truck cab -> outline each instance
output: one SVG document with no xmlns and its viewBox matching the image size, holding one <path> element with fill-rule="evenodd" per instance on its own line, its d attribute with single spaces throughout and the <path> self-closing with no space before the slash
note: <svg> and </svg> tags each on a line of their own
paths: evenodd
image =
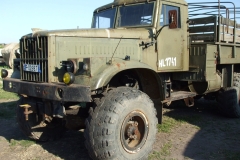
<svg viewBox="0 0 240 160">
<path fill-rule="evenodd" d="M 188 64 L 189 52 L 187 48 L 188 42 L 188 37 L 187 26 L 188 20 L 187 3 L 184 1 L 178 1 L 177 3 L 174 1 L 149 1 L 147 2 L 143 1 L 140 3 L 136 4 L 135 1 L 130 1 L 124 2 L 125 5 L 121 6 L 121 5 L 117 8 L 113 8 L 110 6 L 117 5 L 124 3 L 120 1 L 114 1 L 114 3 L 98 8 L 94 11 L 94 16 L 93 21 L 92 28 L 107 28 L 106 30 L 112 29 L 131 30 L 144 30 L 150 34 L 146 35 L 150 38 L 146 40 L 142 39 L 142 58 L 142 62 L 147 64 L 153 68 L 157 72 L 181 71 L 188 70 Z M 171 26 L 163 28 L 162 27 L 170 25 L 171 22 Z M 160 33 L 164 28 L 164 32 Z M 173 35 L 170 37 L 166 36 L 168 35 Z M 175 47 L 171 47 L 174 43 Z M 149 45 L 154 46 L 156 47 L 150 47 Z M 136 32 L 135 35 L 139 35 Z"/>
</svg>

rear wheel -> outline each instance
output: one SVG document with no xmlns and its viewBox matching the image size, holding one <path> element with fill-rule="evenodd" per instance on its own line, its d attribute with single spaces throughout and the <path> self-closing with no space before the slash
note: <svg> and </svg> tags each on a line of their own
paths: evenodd
<svg viewBox="0 0 240 160">
<path fill-rule="evenodd" d="M 235 118 L 239 118 L 240 116 L 239 96 L 239 88 L 237 87 L 230 87 L 228 88 L 222 89 L 219 94 L 217 98 L 219 111 L 223 114 L 229 117 Z"/>
<path fill-rule="evenodd" d="M 234 73 L 234 77 L 233 84 L 234 86 L 239 88 L 240 91 L 240 73 Z M 239 97 L 239 102 L 240 100 L 240 93 L 238 99 Z"/>
<path fill-rule="evenodd" d="M 90 115 L 86 121 L 86 127 L 84 135 L 86 139 L 85 143 L 90 155 L 92 159 L 123 159 L 121 160 L 130 159 L 147 159 L 148 154 L 151 152 L 157 131 L 156 126 L 157 124 L 156 111 L 152 102 L 147 95 L 140 91 L 132 88 L 124 87 L 120 87 L 110 91 L 96 103 L 96 107 L 90 108 Z"/>
<path fill-rule="evenodd" d="M 26 120 L 26 115 L 24 114 L 25 110 L 24 108 L 20 107 L 21 106 L 19 105 L 28 104 L 28 98 L 21 97 L 17 104 L 17 121 L 19 126 L 23 133 L 31 139 L 39 141 L 44 141 L 60 139 L 65 131 L 65 122 L 63 119 L 59 118 L 54 118 L 50 116 L 48 116 L 39 113 L 39 109 L 36 107 L 31 107 L 27 110 L 33 112 L 28 115 L 28 120 Z"/>
</svg>

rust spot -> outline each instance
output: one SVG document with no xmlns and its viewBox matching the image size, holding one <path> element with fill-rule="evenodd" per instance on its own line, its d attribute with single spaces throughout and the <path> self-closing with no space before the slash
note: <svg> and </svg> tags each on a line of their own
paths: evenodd
<svg viewBox="0 0 240 160">
<path fill-rule="evenodd" d="M 49 95 L 48 94 L 48 88 L 49 88 L 51 87 L 47 87 L 43 89 L 42 94 L 45 96 Z"/>
<path fill-rule="evenodd" d="M 119 70 L 121 66 L 119 63 L 116 64 L 118 68 Z"/>
<path fill-rule="evenodd" d="M 43 95 L 47 95 L 47 91 L 45 90 L 43 90 Z"/>
</svg>

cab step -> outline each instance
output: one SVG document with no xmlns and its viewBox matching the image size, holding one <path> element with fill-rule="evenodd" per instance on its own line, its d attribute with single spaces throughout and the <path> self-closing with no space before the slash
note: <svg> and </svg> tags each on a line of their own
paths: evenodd
<svg viewBox="0 0 240 160">
<path fill-rule="evenodd" d="M 165 100 L 162 101 L 163 104 L 169 104 L 173 101 L 181 100 L 182 99 L 184 100 L 186 105 L 190 107 L 194 105 L 194 101 L 193 96 L 194 98 L 197 94 L 193 92 L 182 91 L 178 91 L 176 92 L 172 92 L 170 97 L 165 99 Z"/>
</svg>

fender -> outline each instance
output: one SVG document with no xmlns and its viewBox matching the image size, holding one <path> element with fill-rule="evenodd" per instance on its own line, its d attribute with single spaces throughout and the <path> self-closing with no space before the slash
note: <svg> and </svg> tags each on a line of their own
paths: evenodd
<svg viewBox="0 0 240 160">
<path fill-rule="evenodd" d="M 120 72 L 124 70 L 137 68 L 138 69 L 142 68 L 143 69 L 147 69 L 151 70 L 155 72 L 150 66 L 141 62 L 133 60 L 129 61 L 121 59 L 117 59 L 115 58 L 111 64 L 107 64 L 100 67 L 100 68 L 95 71 L 96 74 L 93 73 L 91 81 L 91 89 L 93 90 L 106 86 L 113 77 L 115 75 Z"/>
<path fill-rule="evenodd" d="M 125 70 L 132 69 L 137 69 L 138 75 L 140 79 L 143 88 L 142 88 L 144 93 L 145 93 L 150 97 L 153 102 L 157 112 L 158 122 L 160 125 L 162 122 L 162 108 L 163 106 L 161 102 L 164 98 L 165 97 L 164 93 L 163 80 L 149 65 L 142 63 L 138 61 L 133 61 L 135 60 L 128 61 L 120 59 L 115 59 L 111 64 L 107 64 L 103 66 L 96 70 L 96 75 L 93 73 L 91 81 L 91 90 L 94 90 L 102 87 L 107 85 L 114 76 L 118 73 Z"/>
</svg>

